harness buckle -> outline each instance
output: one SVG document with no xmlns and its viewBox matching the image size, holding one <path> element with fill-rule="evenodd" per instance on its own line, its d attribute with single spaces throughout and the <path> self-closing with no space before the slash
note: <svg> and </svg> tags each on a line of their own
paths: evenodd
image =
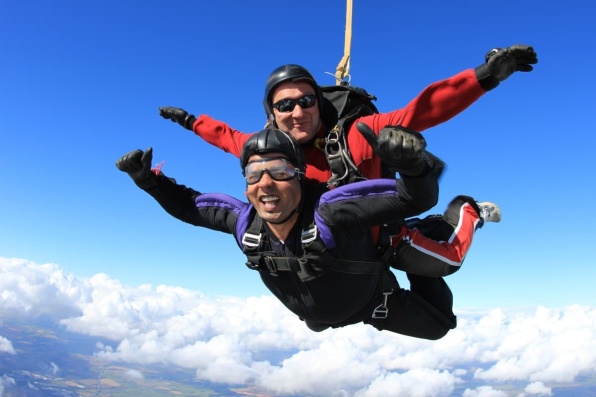
<svg viewBox="0 0 596 397">
<path fill-rule="evenodd" d="M 259 247 L 261 241 L 262 233 L 256 234 L 252 234 L 248 232 L 245 232 L 243 237 L 242 240 L 243 245 L 248 247 L 255 248 Z"/>
<path fill-rule="evenodd" d="M 325 139 L 326 144 L 334 144 L 338 143 L 339 139 L 339 128 L 337 124 L 327 135 Z"/>
<path fill-rule="evenodd" d="M 274 259 L 270 256 L 264 256 L 264 261 L 267 268 L 270 272 L 275 273 L 279 270 L 278 269 Z"/>
<path fill-rule="evenodd" d="M 252 261 L 247 261 L 245 264 L 249 269 L 254 270 L 259 270 L 259 266 L 258 263 L 250 262 Z"/>
<path fill-rule="evenodd" d="M 318 229 L 315 223 L 308 229 L 304 229 L 302 230 L 301 239 L 301 243 L 304 244 L 310 243 L 316 239 L 318 233 Z"/>
<path fill-rule="evenodd" d="M 374 309 L 372 316 L 373 319 L 386 319 L 388 315 L 388 311 L 387 304 L 388 298 L 393 292 L 394 291 L 391 291 L 387 292 L 383 292 L 383 302 L 378 306 Z"/>
</svg>

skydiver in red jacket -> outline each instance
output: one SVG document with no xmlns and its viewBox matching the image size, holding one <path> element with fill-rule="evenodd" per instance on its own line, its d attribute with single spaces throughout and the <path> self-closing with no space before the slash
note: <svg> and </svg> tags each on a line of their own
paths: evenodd
<svg viewBox="0 0 596 397">
<path fill-rule="evenodd" d="M 488 91 L 494 88 L 516 71 L 529 72 L 538 61 L 533 47 L 525 45 L 514 45 L 510 47 L 493 49 L 486 54 L 486 62 L 475 68 L 465 70 L 447 79 L 431 84 L 403 108 L 388 112 L 364 116 L 356 119 L 347 126 L 347 147 L 355 165 L 366 179 L 375 179 L 382 176 L 382 159 L 373 150 L 362 134 L 355 131 L 361 122 L 377 134 L 387 125 L 397 125 L 420 132 L 445 122 L 463 111 Z M 324 141 L 333 125 L 327 119 L 320 87 L 309 71 L 302 66 L 289 64 L 277 68 L 270 74 L 265 87 L 264 105 L 268 120 L 275 127 L 293 136 L 303 147 L 308 165 L 307 178 L 327 183 L 331 175 L 324 151 Z M 204 115 L 194 116 L 183 109 L 172 107 L 161 107 L 160 112 L 162 117 L 175 121 L 213 145 L 238 157 L 245 142 L 251 135 L 234 129 L 225 123 Z M 402 148 L 401 142 L 394 142 L 395 137 L 379 137 L 379 142 L 384 148 L 386 154 L 391 155 L 393 148 Z"/>
</svg>

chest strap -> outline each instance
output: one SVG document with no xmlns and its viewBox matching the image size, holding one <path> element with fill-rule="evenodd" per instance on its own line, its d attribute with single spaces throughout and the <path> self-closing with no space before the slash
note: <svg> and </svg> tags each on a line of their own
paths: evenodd
<svg viewBox="0 0 596 397">
<path fill-rule="evenodd" d="M 332 175 L 327 183 L 328 187 L 333 188 L 338 186 L 356 181 L 365 179 L 360 172 L 358 168 L 354 163 L 350 154 L 346 138 L 345 126 L 350 123 L 359 116 L 359 109 L 352 114 L 344 118 L 340 119 L 330 132 L 326 135 L 324 152 Z"/>
<path fill-rule="evenodd" d="M 303 257 L 287 257 L 277 256 L 275 252 L 262 250 L 263 240 L 262 219 L 256 216 L 242 238 L 244 253 L 247 257 L 246 265 L 249 269 L 259 271 L 267 271 L 274 275 L 280 272 L 293 272 L 304 282 L 315 279 L 330 270 L 337 272 L 349 274 L 377 275 L 381 283 L 382 302 L 373 310 L 371 317 L 375 319 L 385 319 L 388 314 L 387 300 L 397 286 L 391 280 L 388 274 L 389 270 L 382 262 L 352 261 L 336 258 L 328 251 L 318 235 L 318 230 L 314 221 L 302 230 L 301 241 L 303 248 Z"/>
<path fill-rule="evenodd" d="M 247 257 L 246 266 L 253 270 L 274 272 L 292 272 L 299 273 L 300 278 L 304 280 L 321 275 L 326 270 L 332 270 L 343 273 L 354 274 L 382 274 L 385 268 L 381 263 L 375 262 L 345 260 L 334 257 L 327 249 L 318 235 L 318 230 L 314 221 L 302 230 L 301 241 L 304 254 L 300 257 L 277 256 L 275 252 L 263 249 L 263 230 L 262 219 L 257 216 L 246 231 L 242 239 L 244 253 Z"/>
</svg>

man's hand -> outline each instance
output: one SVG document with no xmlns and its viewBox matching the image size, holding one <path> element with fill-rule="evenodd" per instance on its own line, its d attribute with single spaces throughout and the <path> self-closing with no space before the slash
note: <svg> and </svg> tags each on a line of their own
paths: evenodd
<svg viewBox="0 0 596 397">
<path fill-rule="evenodd" d="M 503 81 L 516 71 L 529 72 L 533 70 L 533 64 L 538 63 L 537 55 L 532 46 L 518 44 L 505 48 L 496 48 L 489 51 L 485 56 L 485 63 L 475 68 L 475 74 L 478 81 L 484 90 L 489 91 L 498 86 L 501 81 Z"/>
<path fill-rule="evenodd" d="M 426 141 L 421 134 L 405 127 L 399 126 L 387 126 L 382 129 L 377 136 L 369 126 L 363 123 L 357 123 L 357 128 L 372 148 L 374 153 L 387 165 L 397 170 L 401 174 L 415 176 L 423 172 L 426 164 L 424 157 L 426 145 Z"/>
<path fill-rule="evenodd" d="M 363 123 L 358 123 L 357 128 L 372 148 L 375 153 L 387 164 L 392 166 L 397 163 L 402 163 L 413 159 L 417 159 L 421 157 L 426 147 L 426 142 L 424 137 L 419 133 L 405 127 L 399 126 L 387 126 L 382 129 L 377 136 L 369 126 Z"/>
<path fill-rule="evenodd" d="M 151 170 L 152 154 L 152 148 L 150 147 L 144 152 L 138 149 L 130 152 L 126 154 L 116 161 L 116 167 L 120 170 L 127 173 L 140 188 L 147 188 L 155 186 L 154 174 Z"/>
<path fill-rule="evenodd" d="M 485 57 L 487 68 L 490 74 L 500 82 L 503 81 L 516 71 L 529 72 L 533 70 L 532 64 L 538 63 L 537 55 L 533 47 L 519 44 L 506 48 L 496 48 L 488 52 Z"/>
<path fill-rule="evenodd" d="M 160 115 L 165 119 L 169 119 L 173 122 L 176 122 L 185 128 L 192 131 L 193 129 L 193 125 L 196 120 L 195 116 L 191 114 L 180 108 L 170 107 L 159 107 Z"/>
</svg>

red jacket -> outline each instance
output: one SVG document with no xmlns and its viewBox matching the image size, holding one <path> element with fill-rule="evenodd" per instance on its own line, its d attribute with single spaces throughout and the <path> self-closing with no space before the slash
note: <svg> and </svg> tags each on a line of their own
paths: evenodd
<svg viewBox="0 0 596 397">
<path fill-rule="evenodd" d="M 388 125 L 400 125 L 420 132 L 447 121 L 467 108 L 486 92 L 480 85 L 476 77 L 473 69 L 468 69 L 449 78 L 432 84 L 427 87 L 415 98 L 403 108 L 390 112 L 371 115 L 362 117 L 353 122 L 347 135 L 349 149 L 356 164 L 364 176 L 370 179 L 375 179 L 381 177 L 381 161 L 372 151 L 371 147 L 356 129 L 357 122 L 364 122 L 377 133 L 384 127 Z M 244 144 L 251 134 L 247 134 L 233 129 L 225 123 L 214 119 L 206 115 L 200 115 L 194 124 L 193 129 L 196 134 L 211 144 L 238 157 Z M 306 177 L 323 182 L 327 182 L 331 175 L 323 150 L 324 142 L 317 138 L 314 145 L 303 146 L 307 163 Z M 327 130 L 324 126 L 318 134 L 318 138 L 324 138 Z"/>
</svg>

